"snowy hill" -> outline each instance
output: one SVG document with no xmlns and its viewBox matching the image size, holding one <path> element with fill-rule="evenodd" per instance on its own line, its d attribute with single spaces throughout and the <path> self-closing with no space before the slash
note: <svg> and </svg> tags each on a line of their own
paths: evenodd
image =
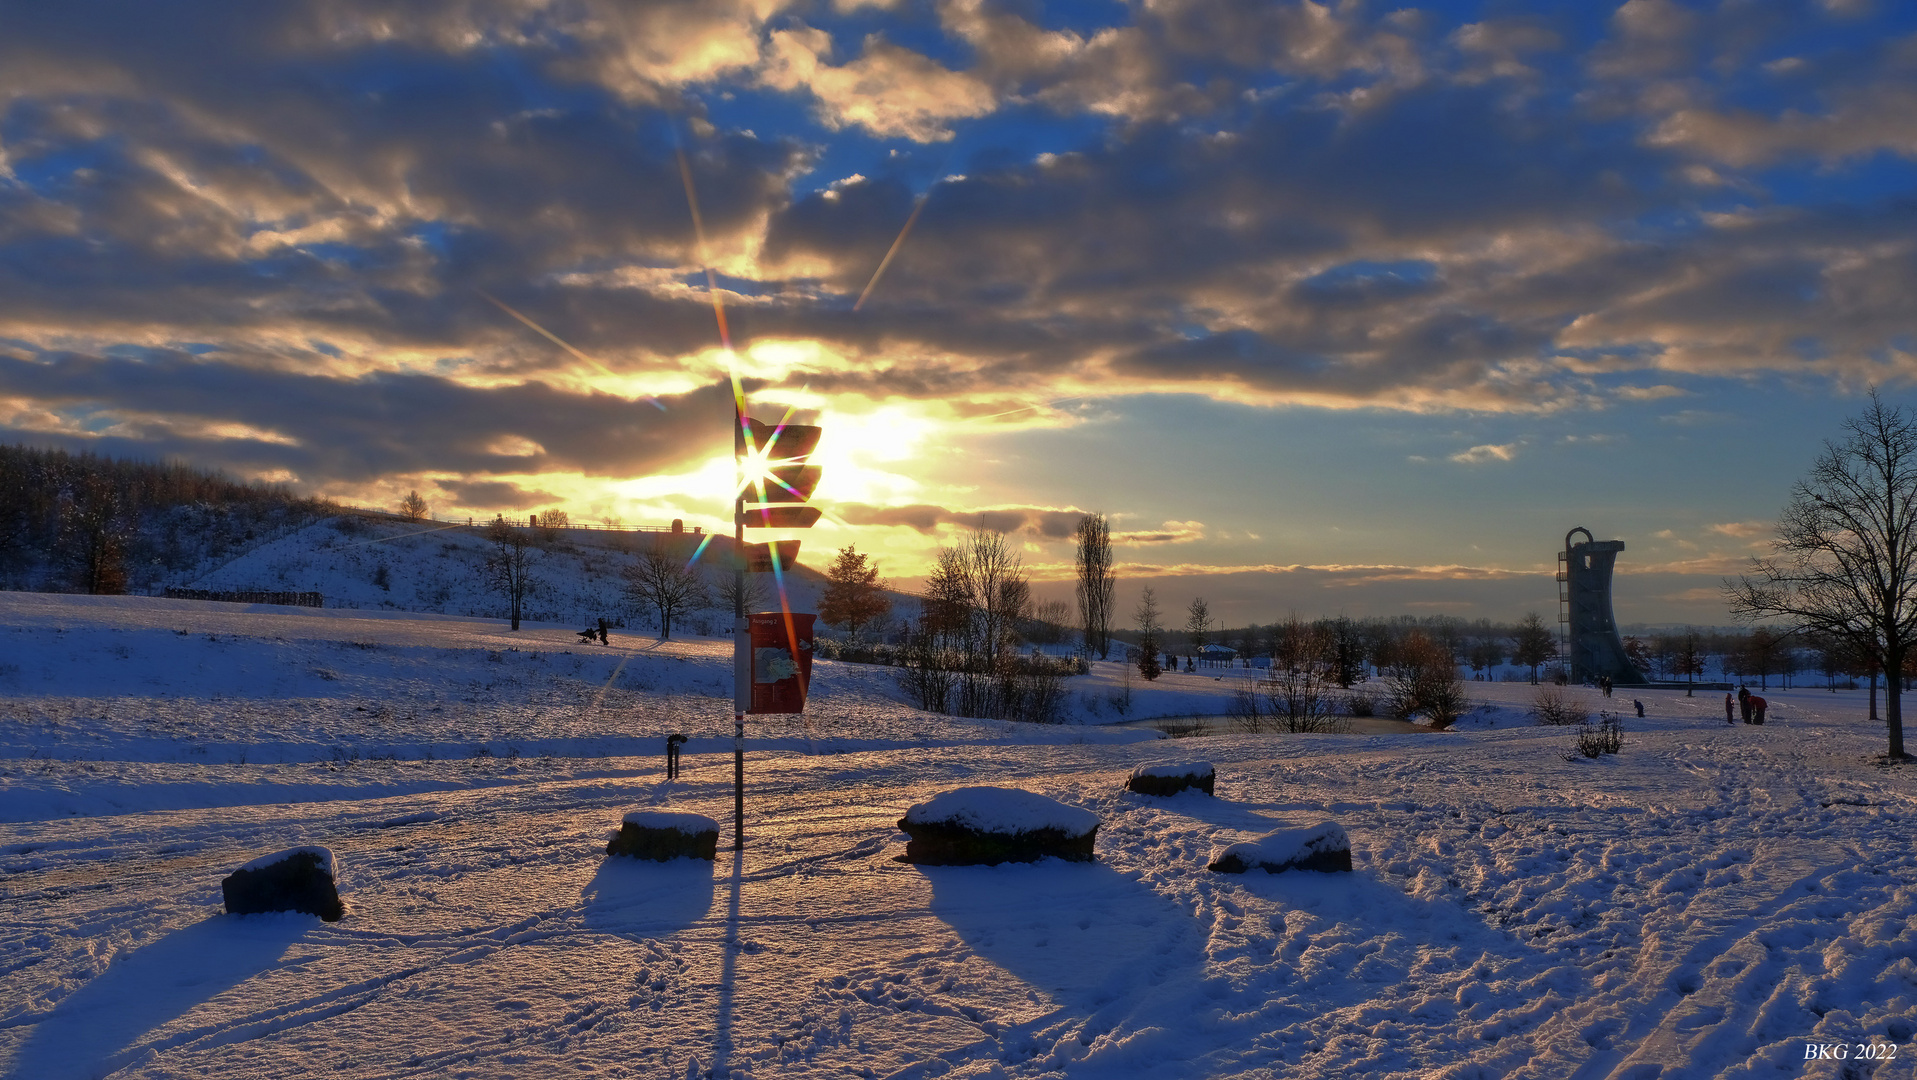
<svg viewBox="0 0 1917 1080">
<path fill-rule="evenodd" d="M 509 630 L 492 618 L 0 592 L 0 1073 L 37 1078 L 400 1076 L 1398 1077 L 1907 1076 L 1917 1022 L 1917 860 L 1906 840 L 1917 789 L 1911 770 L 1878 765 L 1883 730 L 1864 721 L 1862 692 L 1778 691 L 1768 726 L 1725 725 L 1716 696 L 1648 691 L 1617 755 L 1569 758 L 1570 732 L 1523 722 L 1530 686 L 1474 683 L 1481 705 L 1460 732 L 1387 735 L 1233 735 L 1169 744 L 1144 731 L 966 721 L 906 709 L 885 669 L 818 661 L 808 714 L 750 721 L 744 851 L 733 853 L 728 643 L 614 633 L 612 646 L 579 646 L 568 622 Z M 1098 815 L 1096 862 L 942 868 L 901 865 L 900 814 L 944 790 L 973 785 L 1018 786 Z M 261 853 L 318 844 L 338 855 L 346 918 L 222 915 L 220 879 Z M 1354 872 L 1214 875 L 1203 864 L 1216 846 L 1328 819 L 1351 837 Z M 653 806 L 709 815 L 725 824 L 719 862 L 639 863 L 602 854 L 624 813 Z M 1130 771 L 1194 751 L 1217 767 L 1217 796 L 1140 797 L 1123 791 Z M 1182 675 L 1160 691 L 1199 706 L 1227 682 Z M 691 734 L 680 780 L 663 780 L 664 734 Z M 1805 1061 L 1815 1045 L 1850 1047 L 1846 1061 Z M 1070 692 L 1121 676 L 1105 664 Z"/>
<path fill-rule="evenodd" d="M 481 527 L 407 522 L 356 513 L 331 518 L 265 543 L 181 584 L 196 589 L 223 591 L 312 591 L 322 593 L 327 608 L 420 612 L 504 619 L 508 603 L 489 582 L 484 563 L 493 549 Z M 655 615 L 625 598 L 622 571 L 633 564 L 640 546 L 662 540 L 663 532 L 569 529 L 535 533 L 540 539 L 526 611 L 528 619 L 583 626 L 602 616 L 625 626 L 657 628 Z M 783 578 L 793 609 L 813 612 L 824 580 L 820 573 L 800 565 Z M 712 536 L 698 562 L 714 570 L 731 565 L 732 538 Z M 730 613 L 712 609 L 695 613 L 686 623 L 695 634 L 710 634 L 730 623 Z M 687 535 L 677 541 L 691 551 L 705 538 Z"/>
</svg>

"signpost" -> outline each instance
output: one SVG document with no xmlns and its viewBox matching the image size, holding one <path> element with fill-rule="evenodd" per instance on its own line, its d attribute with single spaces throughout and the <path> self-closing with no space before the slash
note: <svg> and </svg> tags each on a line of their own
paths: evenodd
<svg viewBox="0 0 1917 1080">
<path fill-rule="evenodd" d="M 814 614 L 790 612 L 784 589 L 780 588 L 780 611 L 747 614 L 744 574 L 762 572 L 782 573 L 794 564 L 800 543 L 794 539 L 747 545 L 744 538 L 746 528 L 809 528 L 822 516 L 819 508 L 806 504 L 820 479 L 821 469 L 808 463 L 821 435 L 820 427 L 803 425 L 767 425 L 744 415 L 742 398 L 735 398 L 734 449 L 739 481 L 734 503 L 735 539 L 734 702 L 735 830 L 733 850 L 743 850 L 744 724 L 746 714 L 802 713 L 810 677 Z"/>
</svg>

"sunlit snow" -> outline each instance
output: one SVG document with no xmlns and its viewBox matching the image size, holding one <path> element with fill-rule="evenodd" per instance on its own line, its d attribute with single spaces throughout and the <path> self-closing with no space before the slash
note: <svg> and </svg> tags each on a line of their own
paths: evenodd
<svg viewBox="0 0 1917 1080">
<path fill-rule="evenodd" d="M 1866 720 L 1863 690 L 1772 689 L 1768 726 L 1726 725 L 1720 694 L 1639 691 L 1647 716 L 1576 690 L 1625 714 L 1622 754 L 1570 760 L 1571 733 L 1527 723 L 1528 684 L 1468 683 L 1480 707 L 1451 733 L 1226 736 L 1172 746 L 1147 731 L 969 721 L 907 708 L 886 668 L 818 662 L 809 715 L 752 720 L 743 852 L 733 853 L 728 644 L 615 632 L 610 646 L 580 645 L 573 625 L 403 614 L 0 593 L 1 1067 L 14 1077 L 1095 1076 L 1837 1076 L 1837 1063 L 1806 1064 L 1806 1043 L 1897 1043 L 1904 1054 L 1875 1075 L 1906 1075 L 1917 1020 L 1917 878 L 1909 841 L 1914 774 L 1879 764 L 1884 729 Z M 1097 815 L 1097 862 L 975 867 L 903 865 L 899 816 L 944 791 L 975 786 L 1018 787 Z M 219 880 L 260 855 L 309 844 L 338 852 L 345 919 L 223 914 Z M 1219 875 L 1204 869 L 1217 847 L 1328 819 L 1349 833 L 1355 872 Z M 606 859 L 603 844 L 630 810 L 708 815 L 722 824 L 718 862 Z M 1128 716 L 1220 713 L 1237 675 L 1183 674 L 1136 686 Z M 1217 770 L 1217 795 L 1132 796 L 1125 778 L 1197 746 Z M 1075 716 L 1111 720 L 1121 669 L 1106 663 L 1071 684 Z M 688 733 L 682 778 L 664 781 L 665 735 Z"/>
</svg>

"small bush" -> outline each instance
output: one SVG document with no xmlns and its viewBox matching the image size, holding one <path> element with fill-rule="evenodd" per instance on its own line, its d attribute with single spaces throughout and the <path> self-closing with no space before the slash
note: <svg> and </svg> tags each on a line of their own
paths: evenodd
<svg viewBox="0 0 1917 1080">
<path fill-rule="evenodd" d="M 1537 691 L 1531 707 L 1531 713 L 1536 724 L 1542 726 L 1562 726 L 1585 725 L 1589 724 L 1589 715 L 1586 709 L 1562 689 L 1555 686 L 1547 686 Z"/>
<path fill-rule="evenodd" d="M 1353 689 L 1343 697 L 1343 709 L 1346 715 L 1355 718 L 1368 718 L 1376 715 L 1377 705 L 1375 694 L 1370 689 Z"/>
<path fill-rule="evenodd" d="M 1600 719 L 1597 725 L 1585 723 L 1580 726 L 1575 743 L 1576 753 L 1588 758 L 1596 758 L 1604 754 L 1617 754 L 1623 745 L 1620 716 L 1604 710 L 1599 715 Z"/>
</svg>

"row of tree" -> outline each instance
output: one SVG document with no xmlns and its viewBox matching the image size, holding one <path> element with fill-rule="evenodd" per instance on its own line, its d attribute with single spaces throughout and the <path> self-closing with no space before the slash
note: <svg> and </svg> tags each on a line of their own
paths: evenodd
<svg viewBox="0 0 1917 1080">
<path fill-rule="evenodd" d="M 245 482 L 177 462 L 160 463 L 15 445 L 0 447 L 0 588 L 109 594 L 158 589 L 167 575 L 230 555 L 264 539 L 339 509 L 325 500 L 296 497 L 281 485 Z"/>
</svg>

